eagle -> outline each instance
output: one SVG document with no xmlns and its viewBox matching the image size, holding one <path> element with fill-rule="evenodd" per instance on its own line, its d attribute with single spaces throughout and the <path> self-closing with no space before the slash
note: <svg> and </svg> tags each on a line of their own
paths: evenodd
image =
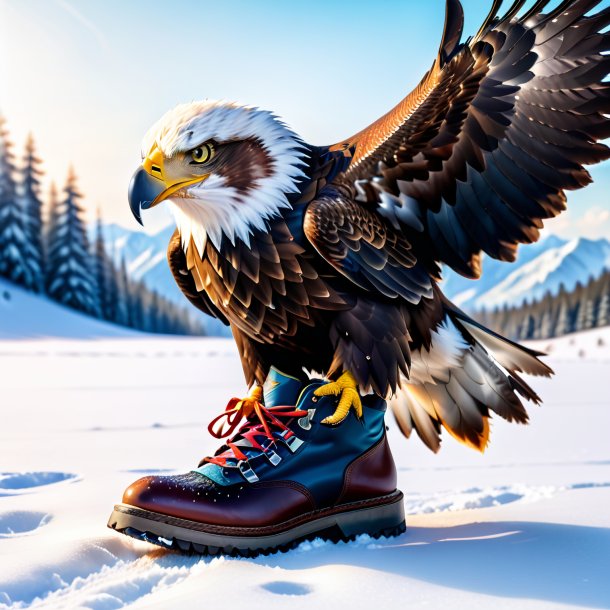
<svg viewBox="0 0 610 610">
<path fill-rule="evenodd" d="M 145 134 L 142 161 L 131 182 L 128 201 L 139 223 L 142 211 L 166 200 L 177 226 L 168 248 L 169 267 L 181 291 L 194 306 L 230 326 L 251 392 L 244 405 L 261 400 L 261 388 L 272 366 L 300 379 L 309 371 L 321 372 L 329 382 L 317 392 L 339 396 L 337 411 L 323 423 L 339 424 L 352 409 L 361 413 L 360 395 L 373 392 L 389 400 L 400 429 L 408 438 L 414 431 L 433 452 L 440 448 L 442 428 L 465 445 L 481 450 L 487 447 L 491 412 L 509 421 L 528 422 L 523 400 L 541 401 L 520 374 L 549 376 L 553 371 L 538 358 L 543 354 L 519 345 L 485 327 L 450 302 L 439 286 L 445 266 L 473 280 L 481 276 L 481 256 L 513 262 L 519 245 L 537 241 L 545 219 L 555 217 L 566 208 L 566 191 L 582 188 L 593 180 L 584 166 L 610 158 L 610 149 L 600 141 L 610 136 L 610 59 L 609 8 L 595 11 L 600 0 L 565 0 L 550 8 L 548 0 L 512 2 L 505 12 L 497 0 L 476 34 L 462 42 L 464 15 L 460 0 L 447 0 L 444 28 L 438 54 L 416 88 L 386 114 L 351 137 L 326 147 L 308 144 L 271 112 L 238 103 L 208 100 L 179 105 L 166 114 Z"/>
</svg>

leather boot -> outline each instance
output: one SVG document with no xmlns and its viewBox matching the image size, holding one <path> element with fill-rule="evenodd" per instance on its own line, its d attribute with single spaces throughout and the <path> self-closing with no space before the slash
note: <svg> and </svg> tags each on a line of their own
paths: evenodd
<svg viewBox="0 0 610 610">
<path fill-rule="evenodd" d="M 144 477 L 130 485 L 111 515 L 108 526 L 124 534 L 183 552 L 250 556 L 291 548 L 303 540 L 318 537 L 335 541 L 350 539 L 362 533 L 375 537 L 397 535 L 405 530 L 403 495 L 396 487 L 396 470 L 387 440 L 384 419 L 386 402 L 375 395 L 362 397 L 362 418 L 352 412 L 337 426 L 320 423 L 338 406 L 335 396 L 315 396 L 314 392 L 325 381 L 313 380 L 304 383 L 272 368 L 264 387 L 263 401 L 249 413 L 241 413 L 233 402 L 210 425 L 210 430 L 216 437 L 231 436 L 214 456 L 204 458 L 198 467 L 186 474 Z"/>
</svg>

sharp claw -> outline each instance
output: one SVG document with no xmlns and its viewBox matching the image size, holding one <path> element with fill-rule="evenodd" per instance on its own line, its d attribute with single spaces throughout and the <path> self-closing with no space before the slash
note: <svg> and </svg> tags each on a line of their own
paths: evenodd
<svg viewBox="0 0 610 610">
<path fill-rule="evenodd" d="M 314 395 L 317 396 L 338 395 L 341 393 L 341 389 L 336 383 L 332 382 L 318 388 L 314 391 Z"/>
<path fill-rule="evenodd" d="M 320 387 L 314 391 L 314 395 L 320 396 L 331 395 L 339 395 L 340 399 L 337 407 L 334 413 L 322 420 L 321 424 L 333 425 L 337 425 L 346 419 L 352 406 L 358 418 L 361 419 L 363 413 L 361 400 L 357 388 L 357 384 L 354 378 L 347 370 L 336 382 L 332 382 Z"/>
</svg>

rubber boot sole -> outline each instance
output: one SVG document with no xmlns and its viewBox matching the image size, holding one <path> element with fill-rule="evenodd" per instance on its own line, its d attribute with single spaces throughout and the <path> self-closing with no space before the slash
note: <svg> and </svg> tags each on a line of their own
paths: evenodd
<svg viewBox="0 0 610 610">
<path fill-rule="evenodd" d="M 165 515 L 126 504 L 116 504 L 107 526 L 126 535 L 164 547 L 191 554 L 243 556 L 247 557 L 289 550 L 304 541 L 318 538 L 335 542 L 352 540 L 358 535 L 367 534 L 375 538 L 397 536 L 406 530 L 402 492 L 397 490 L 391 494 L 365 501 L 339 505 L 328 509 L 315 511 L 275 526 L 247 528 L 227 527 L 207 524 Z"/>
</svg>

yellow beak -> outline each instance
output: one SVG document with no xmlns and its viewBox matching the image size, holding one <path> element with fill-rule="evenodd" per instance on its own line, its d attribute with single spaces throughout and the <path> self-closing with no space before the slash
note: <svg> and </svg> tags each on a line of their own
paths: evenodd
<svg viewBox="0 0 610 610">
<path fill-rule="evenodd" d="M 201 175 L 185 180 L 182 178 L 174 179 L 168 178 L 165 170 L 164 155 L 155 143 L 142 163 L 142 168 L 151 176 L 163 182 L 166 188 L 161 191 L 147 207 L 148 209 L 153 207 L 162 201 L 168 198 L 174 193 L 188 186 L 202 182 L 208 178 L 210 174 Z"/>
<path fill-rule="evenodd" d="M 142 167 L 151 175 L 156 178 L 163 179 L 164 175 L 164 155 L 155 143 L 142 163 Z"/>
</svg>

